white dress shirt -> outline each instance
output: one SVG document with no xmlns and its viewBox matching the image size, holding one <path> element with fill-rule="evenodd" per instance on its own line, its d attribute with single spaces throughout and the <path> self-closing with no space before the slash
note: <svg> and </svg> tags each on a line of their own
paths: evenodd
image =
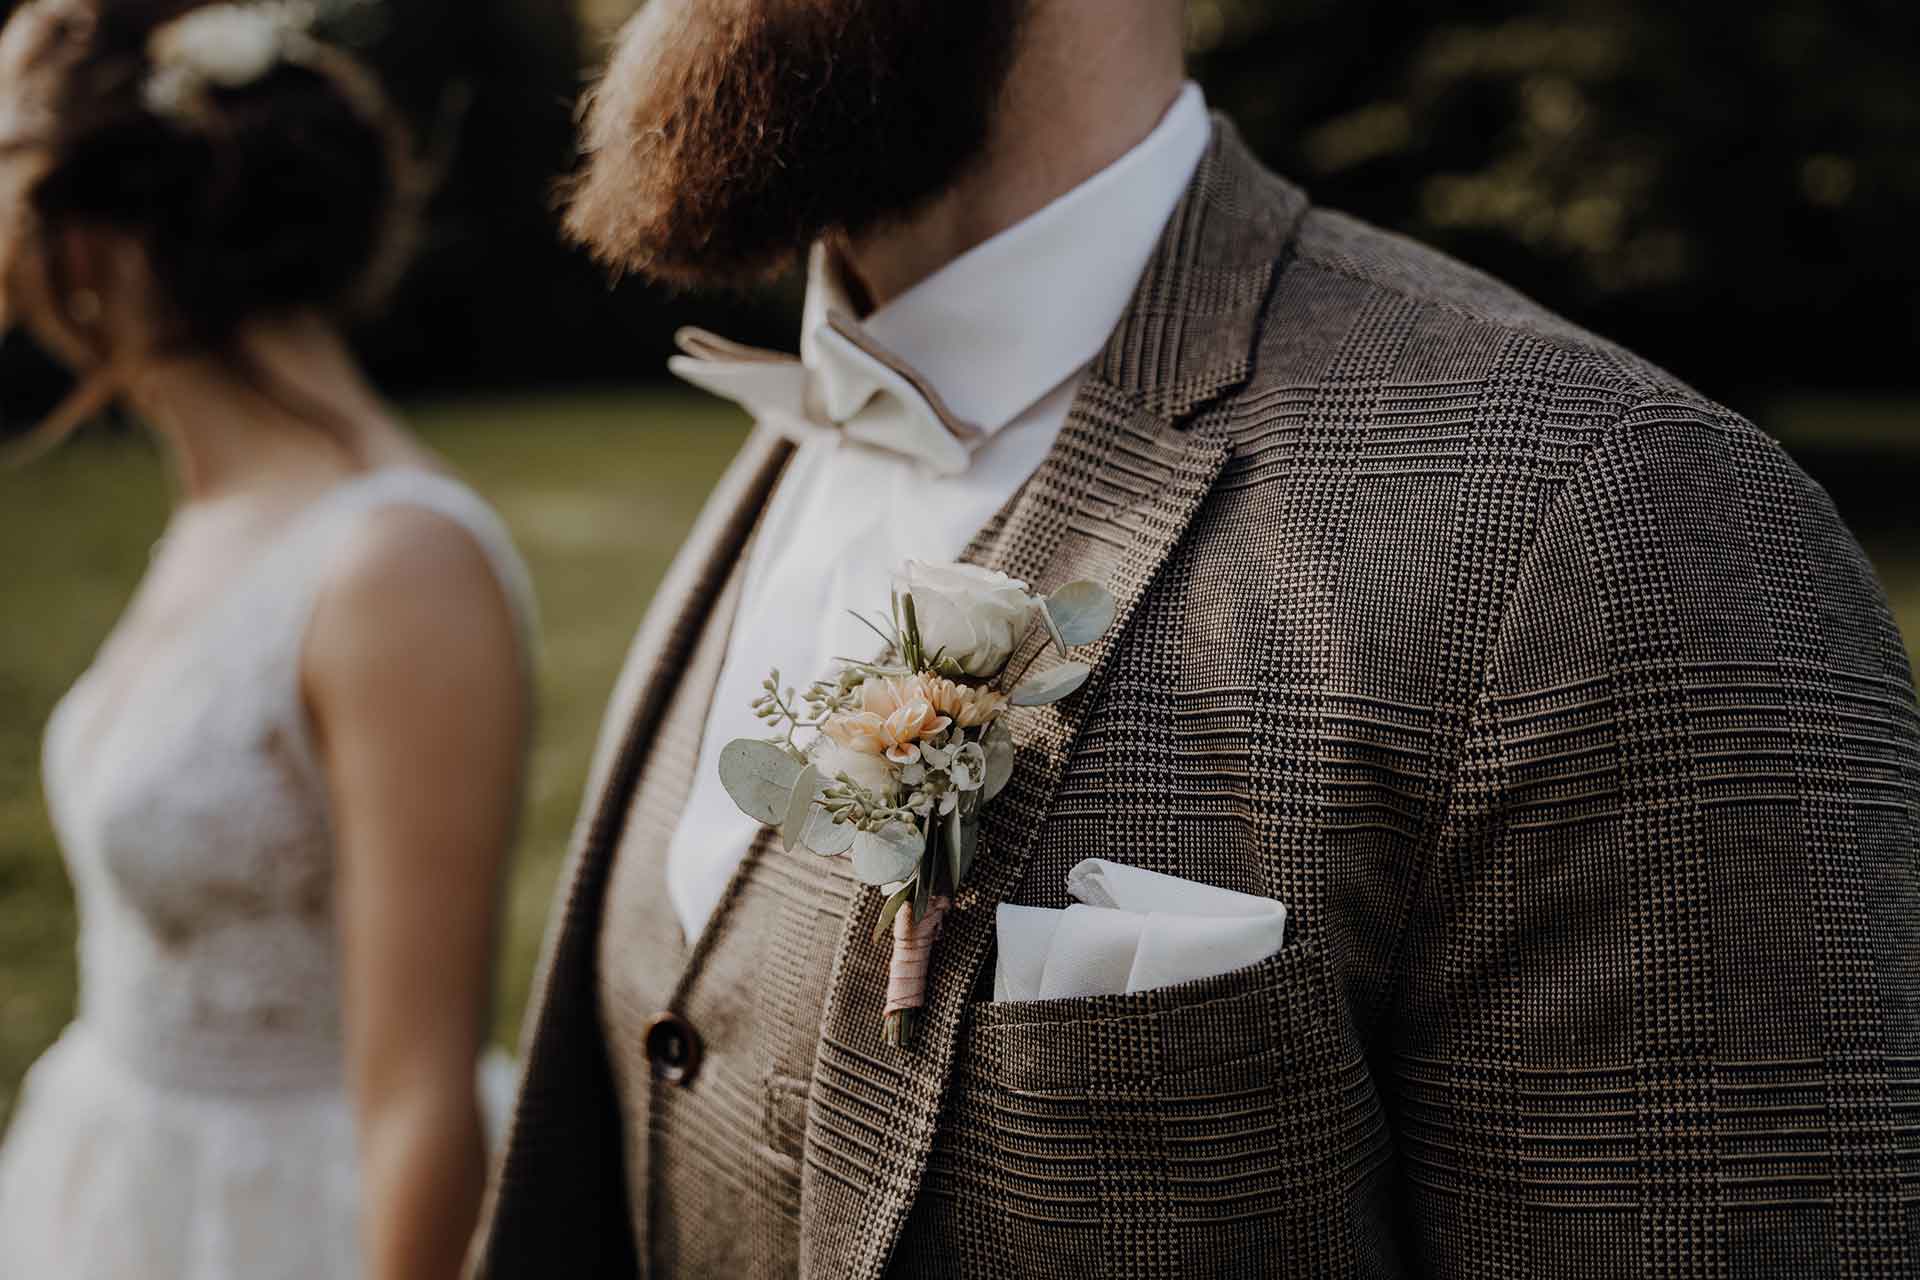
<svg viewBox="0 0 1920 1280">
<path fill-rule="evenodd" d="M 1211 128 L 1201 91 L 1188 83 L 1151 134 L 1113 164 L 1021 222 L 964 254 L 861 321 L 872 340 L 916 369 L 958 417 L 981 431 L 960 474 L 938 476 L 925 463 L 818 429 L 805 433 L 769 504 L 747 559 L 742 597 L 706 726 L 693 789 L 668 849 L 666 884 L 686 936 L 699 935 L 760 826 L 736 807 L 719 781 L 718 756 L 729 740 L 768 734 L 750 707 L 770 669 L 799 690 L 828 673 L 836 656 L 871 657 L 879 642 L 850 612 L 885 612 L 893 570 L 905 560 L 953 561 L 1037 467 L 1062 429 L 1084 370 L 1107 342 L 1209 142 Z M 829 307 L 845 300 L 827 254 L 815 253 L 809 278 L 800 354 L 811 367 L 814 336 Z"/>
</svg>

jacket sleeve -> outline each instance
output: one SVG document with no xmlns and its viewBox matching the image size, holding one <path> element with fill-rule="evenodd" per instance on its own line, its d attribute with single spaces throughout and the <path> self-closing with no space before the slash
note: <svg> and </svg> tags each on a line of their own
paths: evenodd
<svg viewBox="0 0 1920 1280">
<path fill-rule="evenodd" d="M 1467 1277 L 1472 1259 L 1500 1258 L 1525 1276 L 1912 1276 L 1920 1266 L 1920 750 L 1911 669 L 1881 589 L 1827 497 L 1768 438 L 1736 419 L 1656 407 L 1613 431 L 1547 505 L 1498 626 L 1446 821 L 1414 911 L 1393 1039 L 1391 1090 L 1404 1159 L 1409 1233 L 1427 1275 Z"/>
</svg>

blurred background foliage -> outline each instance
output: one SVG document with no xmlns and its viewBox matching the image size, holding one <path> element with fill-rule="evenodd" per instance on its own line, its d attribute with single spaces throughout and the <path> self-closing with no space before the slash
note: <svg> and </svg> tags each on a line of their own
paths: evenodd
<svg viewBox="0 0 1920 1280">
<path fill-rule="evenodd" d="M 1326 204 L 1435 244 L 1677 371 L 1708 393 L 1750 412 L 1794 390 L 1843 389 L 1854 395 L 1914 387 L 1920 331 L 1920 91 L 1920 14 L 1909 0 L 1764 0 L 1676 5 L 1660 0 L 1461 0 L 1426 7 L 1376 0 L 1188 0 L 1194 75 L 1265 160 Z M 754 297 L 672 297 L 632 280 L 618 285 L 560 240 L 555 217 L 560 182 L 575 164 L 575 106 L 634 0 L 328 0 L 335 31 L 381 69 L 431 150 L 450 161 L 423 255 L 390 313 L 361 334 L 378 376 L 396 392 L 658 381 L 675 326 L 702 323 L 749 341 L 790 344 L 795 286 Z"/>
<path fill-rule="evenodd" d="M 1796 388 L 1911 388 L 1920 333 L 1920 92 L 1920 16 L 1908 0 L 1764 0 L 1676 5 L 1660 0 L 1467 0 L 1423 7 L 1377 0 L 1190 0 L 1195 75 L 1262 156 L 1324 203 L 1436 244 L 1661 362 L 1738 408 Z M 783 337 L 792 290 L 759 299 L 676 299 L 630 283 L 615 289 L 551 232 L 554 183 L 572 164 L 572 104 L 634 0 L 411 0 L 385 7 L 377 57 L 429 128 L 450 85 L 473 90 L 430 249 L 400 308 L 368 344 L 391 383 L 405 386 L 590 379 L 623 382 L 657 377 L 672 327 L 696 312 L 746 336 Z"/>
<path fill-rule="evenodd" d="M 386 317 L 363 332 L 363 348 L 382 383 L 402 393 L 591 382 L 626 385 L 663 379 L 673 330 L 683 324 L 703 323 L 754 341 L 778 342 L 787 308 L 781 294 L 756 299 L 673 297 L 634 280 L 619 284 L 561 241 L 557 227 L 560 185 L 576 159 L 575 126 L 578 100 L 602 61 L 615 25 L 638 5 L 575 4 L 547 0 L 369 0 L 360 50 L 380 69 L 430 147 L 445 151 L 449 165 L 418 265 Z"/>
<path fill-rule="evenodd" d="M 1273 165 L 1304 183 L 1319 200 L 1439 245 L 1676 370 L 1720 398 L 1743 399 L 1787 384 L 1862 387 L 1912 386 L 1920 324 L 1920 254 L 1913 239 L 1920 206 L 1920 53 L 1914 5 L 1903 0 L 1752 0 L 1738 5 L 1650 0 L 1461 1 L 1418 8 L 1375 0 L 1204 0 L 1192 9 L 1200 79 Z"/>
</svg>

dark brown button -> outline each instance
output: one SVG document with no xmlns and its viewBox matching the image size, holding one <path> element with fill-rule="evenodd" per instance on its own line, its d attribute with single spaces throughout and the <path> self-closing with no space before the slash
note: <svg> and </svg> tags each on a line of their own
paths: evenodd
<svg viewBox="0 0 1920 1280">
<path fill-rule="evenodd" d="M 658 1014 L 649 1022 L 644 1035 L 644 1047 L 655 1077 L 669 1083 L 684 1086 L 690 1085 L 700 1066 L 702 1047 L 698 1032 L 680 1013 L 665 1011 Z"/>
</svg>

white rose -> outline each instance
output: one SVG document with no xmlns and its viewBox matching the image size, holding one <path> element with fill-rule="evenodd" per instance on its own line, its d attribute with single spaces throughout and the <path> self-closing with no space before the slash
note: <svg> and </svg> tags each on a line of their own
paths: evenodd
<svg viewBox="0 0 1920 1280">
<path fill-rule="evenodd" d="M 941 653 L 943 662 L 964 675 L 985 679 L 999 673 L 1027 635 L 1042 602 L 1028 592 L 1027 584 L 998 571 L 962 564 L 929 564 L 909 560 L 897 574 L 901 591 L 912 596 L 921 642 L 928 657 Z"/>
</svg>

